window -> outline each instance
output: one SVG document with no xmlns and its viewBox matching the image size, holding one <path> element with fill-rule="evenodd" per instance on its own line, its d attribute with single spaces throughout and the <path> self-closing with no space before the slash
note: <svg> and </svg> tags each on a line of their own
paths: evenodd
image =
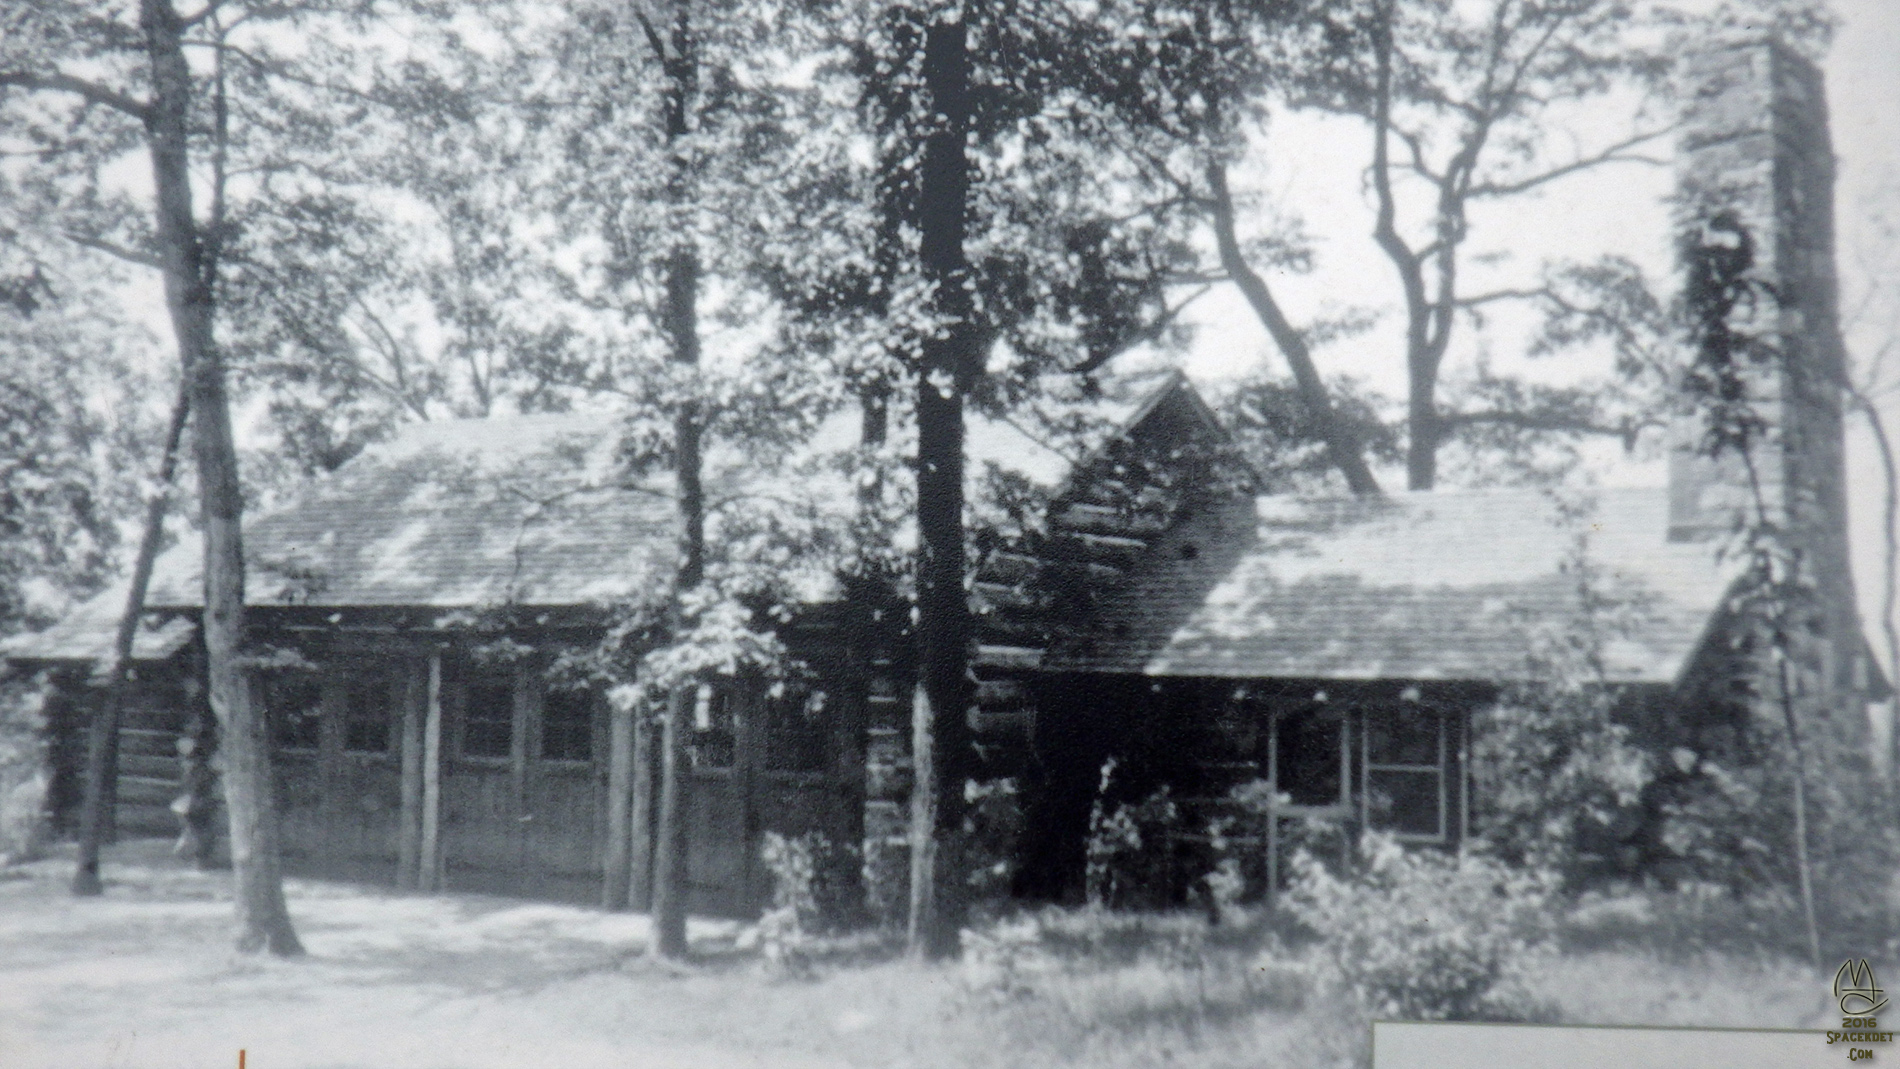
<svg viewBox="0 0 1900 1069">
<path fill-rule="evenodd" d="M 591 761 L 593 754 L 593 740 L 595 697 L 593 692 L 584 689 L 550 688 L 545 695 L 542 715 L 540 756 L 546 760 Z"/>
<path fill-rule="evenodd" d="M 1284 716 L 1278 720 L 1275 760 L 1278 790 L 1288 795 L 1292 805 L 1327 806 L 1341 804 L 1343 717 L 1314 710 L 1301 714 Z"/>
<path fill-rule="evenodd" d="M 689 754 L 693 768 L 731 768 L 735 758 L 735 720 L 731 694 L 726 690 L 707 685 L 697 687 L 692 709 Z"/>
<path fill-rule="evenodd" d="M 345 690 L 344 747 L 347 752 L 369 754 L 387 754 L 391 749 L 392 723 L 391 680 L 385 674 L 373 673 L 362 677 L 351 679 Z"/>
<path fill-rule="evenodd" d="M 1363 739 L 1364 785 L 1364 814 L 1367 826 L 1408 837 L 1441 838 L 1444 834 L 1444 718 L 1414 705 L 1394 710 L 1381 710 L 1368 715 Z"/>
<path fill-rule="evenodd" d="M 321 741 L 322 696 L 319 676 L 310 672 L 285 672 L 266 676 L 263 687 L 266 710 L 273 738 L 278 748 L 285 750 L 316 751 Z"/>
<path fill-rule="evenodd" d="M 511 679 L 497 676 L 476 676 L 466 687 L 462 743 L 462 755 L 466 757 L 506 759 L 512 755 L 514 724 L 514 686 Z"/>
<path fill-rule="evenodd" d="M 828 698 L 826 692 L 802 687 L 787 688 L 781 695 L 767 698 L 763 725 L 765 766 L 772 771 L 821 772 L 827 768 L 827 739 L 828 719 L 825 714 Z"/>
</svg>

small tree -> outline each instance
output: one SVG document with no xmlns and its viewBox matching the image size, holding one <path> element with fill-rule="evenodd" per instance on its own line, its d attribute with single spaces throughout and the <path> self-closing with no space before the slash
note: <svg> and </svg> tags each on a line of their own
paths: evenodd
<svg viewBox="0 0 1900 1069">
<path fill-rule="evenodd" d="M 1530 625 L 1523 676 L 1504 685 L 1497 702 L 1473 720 L 1474 793 L 1479 800 L 1477 839 L 1503 859 L 1571 879 L 1604 872 L 1608 860 L 1591 852 L 1614 844 L 1613 830 L 1625 815 L 1636 811 L 1655 772 L 1651 755 L 1637 744 L 1628 725 L 1619 719 L 1627 690 L 1610 679 L 1605 662 L 1606 645 L 1629 632 L 1645 613 L 1642 592 L 1618 589 L 1589 556 L 1586 503 L 1562 509 L 1569 525 L 1579 529 L 1563 569 L 1576 594 L 1575 611 L 1565 618 Z"/>
</svg>

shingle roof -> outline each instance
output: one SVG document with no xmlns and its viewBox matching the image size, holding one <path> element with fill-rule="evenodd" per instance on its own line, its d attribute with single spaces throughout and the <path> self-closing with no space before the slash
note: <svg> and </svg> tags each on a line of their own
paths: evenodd
<svg viewBox="0 0 1900 1069">
<path fill-rule="evenodd" d="M 1315 679 L 1504 680 L 1526 678 L 1533 638 L 1542 630 L 1571 627 L 1582 618 L 1575 551 L 1580 534 L 1596 588 L 1630 605 L 1628 624 L 1605 643 L 1604 655 L 1612 677 L 1633 682 L 1670 683 L 1681 670 L 1733 581 L 1734 569 L 1719 562 L 1712 544 L 1666 542 L 1667 497 L 1661 488 L 1601 491 L 1593 511 L 1572 527 L 1559 522 L 1556 504 L 1535 490 L 1407 492 L 1379 502 L 1261 497 L 1186 522 L 1159 544 L 1149 569 L 1104 602 L 1083 634 L 1058 646 L 1044 663 L 1049 668 L 1185 676 Z"/>
<path fill-rule="evenodd" d="M 246 524 L 247 602 L 260 605 L 473 607 L 507 602 L 538 606 L 582 605 L 638 592 L 668 581 L 674 551 L 675 507 L 664 478 L 623 486 L 614 474 L 609 416 L 563 414 L 453 421 L 416 425 L 308 486 L 295 502 Z M 164 555 L 155 573 L 150 603 L 155 607 L 193 607 L 201 600 L 200 548 L 190 542 Z"/>
<path fill-rule="evenodd" d="M 98 661 L 110 652 L 124 608 L 126 588 L 115 586 L 76 607 L 52 626 L 40 631 L 15 635 L 0 641 L 0 657 L 17 662 Z M 135 633 L 132 660 L 153 662 L 166 660 L 189 642 L 195 628 L 190 621 L 175 617 L 160 620 L 148 617 Z"/>
<path fill-rule="evenodd" d="M 391 441 L 371 447 L 336 472 L 307 484 L 287 506 L 246 518 L 247 602 L 344 607 L 464 608 L 509 603 L 532 606 L 582 606 L 658 588 L 670 580 L 676 557 L 677 508 L 666 473 L 628 484 L 616 469 L 614 416 L 601 413 L 566 413 L 433 422 L 407 426 Z M 768 482 L 781 495 L 788 478 L 821 507 L 851 507 L 855 487 L 822 457 L 855 447 L 855 416 L 841 413 L 797 456 L 708 455 L 708 486 Z M 1061 451 L 1012 425 L 971 413 L 969 443 L 974 468 L 988 460 L 1047 484 L 1060 480 L 1071 462 Z M 147 604 L 158 609 L 190 609 L 201 604 L 201 546 L 187 538 L 159 560 Z M 1096 421 L 1110 427 L 1121 413 L 1113 403 L 1099 403 Z M 828 576 L 806 583 L 817 595 Z"/>
</svg>

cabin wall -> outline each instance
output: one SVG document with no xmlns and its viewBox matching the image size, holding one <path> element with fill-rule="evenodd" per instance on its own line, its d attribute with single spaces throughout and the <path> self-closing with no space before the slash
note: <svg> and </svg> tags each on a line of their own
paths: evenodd
<svg viewBox="0 0 1900 1069">
<path fill-rule="evenodd" d="M 137 662 L 121 713 L 116 801 L 107 838 L 178 835 L 181 823 L 170 808 L 181 792 L 182 763 L 177 741 L 194 719 L 210 716 L 197 675 L 198 650 L 188 648 L 165 662 Z M 83 800 L 90 727 L 104 699 L 104 689 L 91 683 L 91 665 L 52 667 L 50 692 L 44 710 L 49 780 L 46 804 L 53 836 L 68 837 L 78 834 Z"/>
<path fill-rule="evenodd" d="M 1485 697 L 1474 689 L 1441 685 L 1151 678 L 1132 676 L 1050 676 L 1038 682 L 1035 746 L 1024 793 L 1026 834 L 1019 854 L 1018 895 L 1075 903 L 1087 897 L 1091 820 L 1124 809 L 1137 821 L 1168 811 L 1172 820 L 1143 834 L 1168 841 L 1163 853 L 1140 859 L 1145 888 L 1120 905 L 1177 906 L 1206 895 L 1202 878 L 1223 859 L 1235 860 L 1251 896 L 1264 896 L 1285 882 L 1284 858 L 1296 844 L 1342 854 L 1361 829 L 1384 830 L 1409 843 L 1455 847 L 1467 835 L 1470 713 Z M 1233 791 L 1251 784 L 1282 796 L 1271 816 L 1235 800 Z"/>
<path fill-rule="evenodd" d="M 569 684 L 549 671 L 556 639 L 522 645 L 509 660 L 486 657 L 470 643 L 416 635 L 297 635 L 295 643 L 313 667 L 262 672 L 254 682 L 272 724 L 286 865 L 294 872 L 395 886 L 480 892 L 577 903 L 602 901 L 608 830 L 608 708 L 601 693 Z M 685 810 L 689 909 L 699 913 L 751 917 L 770 898 L 771 878 L 758 859 L 765 832 L 794 836 L 816 831 L 834 844 L 855 845 L 863 829 L 863 688 L 842 654 L 821 644 L 803 652 L 814 677 L 773 694 L 761 679 L 702 687 L 689 708 Z M 647 785 L 657 787 L 659 752 L 651 746 Z M 630 832 L 650 842 L 656 806 L 648 805 L 649 825 Z M 650 889 L 636 886 L 633 897 L 640 904 Z M 430 766 L 430 721 L 437 739 Z"/>
</svg>

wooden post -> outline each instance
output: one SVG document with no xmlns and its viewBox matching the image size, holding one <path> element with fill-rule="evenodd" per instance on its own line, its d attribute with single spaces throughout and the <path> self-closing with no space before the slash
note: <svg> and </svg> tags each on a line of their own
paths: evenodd
<svg viewBox="0 0 1900 1069">
<path fill-rule="evenodd" d="M 440 836 L 441 801 L 442 721 L 441 693 L 442 687 L 441 654 L 434 650 L 429 655 L 423 740 L 422 778 L 422 796 L 417 889 L 426 892 L 441 891 L 442 859 Z"/>
<path fill-rule="evenodd" d="M 631 703 L 615 700 L 610 702 L 609 721 L 608 771 L 606 789 L 605 842 L 603 852 L 602 908 L 611 911 L 628 909 L 634 829 L 631 823 L 633 806 L 634 710 Z"/>
<path fill-rule="evenodd" d="M 756 884 L 759 878 L 758 850 L 761 837 L 757 809 L 756 750 L 762 740 L 754 729 L 764 701 L 763 688 L 743 679 L 731 696 L 734 738 L 734 780 L 738 803 L 741 840 L 740 871 L 741 910 L 748 914 L 762 903 Z"/>
<path fill-rule="evenodd" d="M 1277 909 L 1279 870 L 1279 844 L 1278 767 L 1277 756 L 1279 731 L 1282 720 L 1277 711 L 1270 714 L 1267 744 L 1267 765 L 1268 799 L 1265 835 L 1267 876 L 1266 901 L 1269 912 Z"/>
<path fill-rule="evenodd" d="M 643 711 L 636 711 L 632 716 L 631 794 L 628 904 L 632 909 L 645 912 L 653 909 L 654 831 L 654 780 L 653 725 Z"/>
<path fill-rule="evenodd" d="M 653 919 L 656 952 L 665 957 L 682 957 L 686 952 L 687 868 L 684 807 L 687 801 L 682 780 L 686 771 L 681 751 L 694 690 L 690 684 L 677 687 L 669 697 L 668 709 L 662 721 L 660 798 L 654 862 Z"/>
<path fill-rule="evenodd" d="M 316 857 L 326 873 L 334 874 L 338 869 L 344 849 L 343 834 L 346 801 L 342 784 L 347 694 L 347 680 L 325 667 L 316 674 L 319 688 L 319 735 L 314 778 L 318 792 L 319 842 L 311 845 L 308 856 Z"/>
<path fill-rule="evenodd" d="M 1459 845 L 1461 853 L 1470 839 L 1470 787 L 1471 783 L 1470 758 L 1470 739 L 1471 721 L 1469 709 L 1465 708 L 1459 712 L 1458 785 L 1459 811 Z"/>
<path fill-rule="evenodd" d="M 405 691 L 402 717 L 400 790 L 401 806 L 397 884 L 399 889 L 414 890 L 419 888 L 422 835 L 424 748 L 430 674 L 426 662 L 411 662 Z"/>
</svg>

